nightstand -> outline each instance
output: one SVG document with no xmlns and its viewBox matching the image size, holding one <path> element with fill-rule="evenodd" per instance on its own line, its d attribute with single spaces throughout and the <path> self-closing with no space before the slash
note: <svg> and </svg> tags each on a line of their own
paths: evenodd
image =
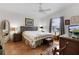
<svg viewBox="0 0 79 59">
<path fill-rule="evenodd" d="M 23 40 L 22 39 L 21 33 L 14 33 L 13 36 L 13 41 L 15 42 Z"/>
</svg>

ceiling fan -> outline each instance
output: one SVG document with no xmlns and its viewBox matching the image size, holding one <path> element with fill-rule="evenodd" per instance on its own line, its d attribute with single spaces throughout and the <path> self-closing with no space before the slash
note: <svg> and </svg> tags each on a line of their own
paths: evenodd
<svg viewBox="0 0 79 59">
<path fill-rule="evenodd" d="M 39 10 L 37 11 L 46 13 L 47 11 L 51 11 L 51 9 L 43 9 L 42 4 L 43 6 L 43 3 L 39 3 Z"/>
</svg>

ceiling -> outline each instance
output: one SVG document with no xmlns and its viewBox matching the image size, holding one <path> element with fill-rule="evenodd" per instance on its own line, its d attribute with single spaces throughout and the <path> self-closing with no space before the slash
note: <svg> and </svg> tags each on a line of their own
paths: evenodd
<svg viewBox="0 0 79 59">
<path fill-rule="evenodd" d="M 5 11 L 13 12 L 25 15 L 25 16 L 29 15 L 27 16 L 36 17 L 43 17 L 47 15 L 49 15 L 56 12 L 68 7 L 71 5 L 73 4 L 65 3 L 43 3 L 42 5 L 43 9 L 49 9 L 50 7 L 51 11 L 47 11 L 46 13 L 42 13 L 37 10 L 39 10 L 38 6 L 39 8 L 39 3 L 0 3 L 0 9 L 7 10 Z"/>
</svg>

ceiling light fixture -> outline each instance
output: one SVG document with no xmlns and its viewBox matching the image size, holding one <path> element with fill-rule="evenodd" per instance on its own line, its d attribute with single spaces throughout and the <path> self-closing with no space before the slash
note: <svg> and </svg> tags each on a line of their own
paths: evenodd
<svg viewBox="0 0 79 59">
<path fill-rule="evenodd" d="M 49 11 L 51 11 L 51 9 L 45 9 L 41 6 L 43 6 L 43 3 L 39 3 L 39 10 L 37 11 L 45 13 Z"/>
</svg>

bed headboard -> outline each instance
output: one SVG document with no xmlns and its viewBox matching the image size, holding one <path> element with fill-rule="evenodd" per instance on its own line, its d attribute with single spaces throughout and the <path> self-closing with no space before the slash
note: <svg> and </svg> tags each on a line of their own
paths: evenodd
<svg viewBox="0 0 79 59">
<path fill-rule="evenodd" d="M 21 32 L 26 31 L 37 31 L 38 29 L 38 27 L 31 27 L 21 26 L 20 28 Z"/>
</svg>

